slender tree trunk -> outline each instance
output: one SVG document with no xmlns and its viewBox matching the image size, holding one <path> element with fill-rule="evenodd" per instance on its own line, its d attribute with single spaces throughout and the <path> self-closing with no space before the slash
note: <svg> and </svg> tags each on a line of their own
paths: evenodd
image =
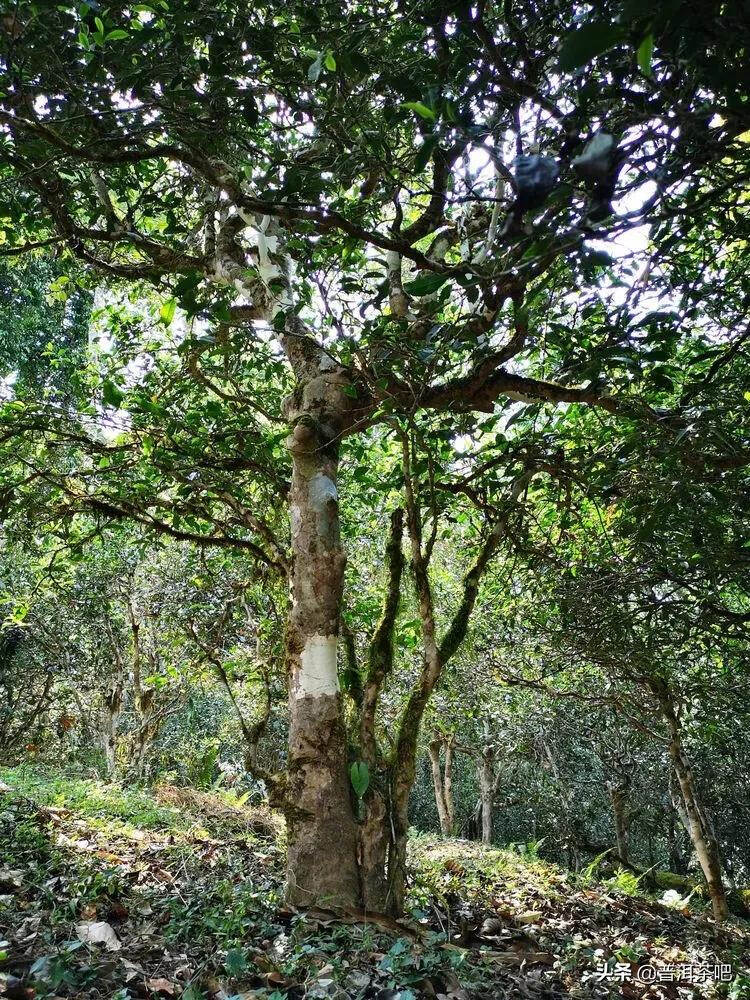
<svg viewBox="0 0 750 1000">
<path fill-rule="evenodd" d="M 115 776 L 117 769 L 117 754 L 119 719 L 121 714 L 123 694 L 122 681 L 118 678 L 110 687 L 104 695 L 101 713 L 102 745 L 105 757 L 105 765 L 107 777 L 111 779 Z"/>
<path fill-rule="evenodd" d="M 336 480 L 338 460 L 335 446 L 322 439 L 315 420 L 299 417 L 287 444 L 294 460 L 290 504 L 293 564 L 291 575 L 292 606 L 287 629 L 287 659 L 290 720 L 287 800 L 288 848 L 288 900 L 297 905 L 324 904 L 357 907 L 361 898 L 357 853 L 357 829 L 348 770 L 348 754 L 337 672 L 337 646 L 345 557 L 341 543 Z"/>
<path fill-rule="evenodd" d="M 670 808 L 667 814 L 667 832 L 666 837 L 668 858 L 669 856 L 670 871 L 679 874 L 683 873 L 680 871 L 681 860 L 678 855 L 675 832 L 675 810 Z"/>
<path fill-rule="evenodd" d="M 438 738 L 430 741 L 428 745 L 428 753 L 430 761 L 435 800 L 438 816 L 440 831 L 443 835 L 447 835 L 448 827 L 447 811 L 444 797 L 440 757 L 441 740 Z"/>
<path fill-rule="evenodd" d="M 452 789 L 453 741 L 450 737 L 446 740 L 436 733 L 428 746 L 436 802 L 441 832 L 444 836 L 451 836 L 454 831 L 454 807 Z M 441 770 L 440 751 L 445 748 L 444 766 Z"/>
<path fill-rule="evenodd" d="M 718 846 L 698 797 L 691 769 L 680 740 L 673 739 L 670 743 L 670 755 L 680 787 L 688 823 L 688 831 L 707 884 L 715 920 L 724 921 L 729 915 L 727 900 L 722 878 Z"/>
<path fill-rule="evenodd" d="M 160 727 L 159 720 L 156 716 L 154 703 L 155 693 L 152 689 L 144 689 L 139 689 L 135 697 L 135 709 L 138 722 L 138 726 L 133 736 L 133 741 L 130 759 L 130 769 L 137 778 L 144 779 L 147 775 L 148 764 L 152 748 Z"/>
<path fill-rule="evenodd" d="M 141 673 L 142 655 L 144 655 L 141 630 L 141 622 L 138 617 L 132 599 L 128 597 L 128 611 L 131 627 L 133 648 L 132 655 L 133 706 L 138 726 L 132 736 L 129 759 L 129 770 L 136 778 L 143 779 L 146 775 L 146 766 L 152 743 L 158 733 L 158 722 L 155 716 L 155 690 L 144 686 Z M 151 672 L 156 673 L 158 663 L 151 650 L 145 654 L 149 656 Z"/>
<path fill-rule="evenodd" d="M 714 917 L 718 923 L 725 920 L 729 914 L 726 892 L 723 883 L 718 845 L 704 806 L 700 801 L 689 761 L 683 744 L 681 726 L 670 693 L 664 684 L 654 683 L 652 689 L 658 698 L 670 734 L 669 755 L 680 790 L 687 830 L 707 884 Z"/>
<path fill-rule="evenodd" d="M 494 777 L 494 768 L 495 762 L 494 747 L 485 745 L 477 767 L 481 809 L 481 839 L 483 844 L 488 845 L 492 844 L 493 822 L 493 802 L 495 790 Z"/>
<path fill-rule="evenodd" d="M 629 781 L 613 781 L 608 783 L 608 790 L 613 814 L 617 851 L 619 857 L 624 865 L 629 865 L 629 825 L 627 811 L 629 792 Z"/>
<path fill-rule="evenodd" d="M 691 845 L 688 832 L 688 821 L 674 769 L 670 765 L 669 788 L 671 808 L 668 808 L 667 846 L 671 872 L 682 875 L 687 874 L 687 865 L 688 855 Z M 687 836 L 687 844 L 684 842 Z"/>
<path fill-rule="evenodd" d="M 423 547 L 421 514 L 412 479 L 409 438 L 404 436 L 402 440 L 403 450 L 407 524 L 412 556 L 411 567 L 417 596 L 422 629 L 423 657 L 422 669 L 404 709 L 393 759 L 392 781 L 390 791 L 392 840 L 388 866 L 388 895 L 390 908 L 397 913 L 403 909 L 409 794 L 415 778 L 415 762 L 420 725 L 426 706 L 443 668 L 463 642 L 470 617 L 475 604 L 482 575 L 496 549 L 502 531 L 498 525 L 486 536 L 475 561 L 464 577 L 462 599 L 441 642 L 437 640 L 433 601 L 428 569 L 432 547 L 430 541 Z"/>
<path fill-rule="evenodd" d="M 376 718 L 379 696 L 384 682 L 392 670 L 394 658 L 394 628 L 398 613 L 404 560 L 402 548 L 403 510 L 397 507 L 392 513 L 385 558 L 388 569 L 388 581 L 382 616 L 373 634 L 369 648 L 367 670 L 363 686 L 350 686 L 353 699 L 359 710 L 359 746 L 362 761 L 367 765 L 373 778 L 363 804 L 363 816 L 358 828 L 358 853 L 363 908 L 371 910 L 398 912 L 403 893 L 399 886 L 393 892 L 391 878 L 395 879 L 401 860 L 396 849 L 395 823 L 393 816 L 393 762 L 385 758 L 378 745 L 376 733 Z M 357 674 L 356 655 L 352 647 L 349 651 L 349 666 Z"/>
<path fill-rule="evenodd" d="M 100 716 L 101 721 L 102 745 L 104 751 L 106 775 L 111 779 L 115 776 L 117 769 L 117 752 L 119 721 L 122 710 L 126 672 L 118 643 L 107 615 L 105 619 L 105 630 L 108 635 L 115 666 L 115 672 L 107 689 L 103 694 Z"/>
</svg>

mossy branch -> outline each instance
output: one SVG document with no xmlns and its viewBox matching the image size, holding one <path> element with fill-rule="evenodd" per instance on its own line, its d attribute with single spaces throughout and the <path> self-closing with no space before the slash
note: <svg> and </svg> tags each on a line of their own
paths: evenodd
<svg viewBox="0 0 750 1000">
<path fill-rule="evenodd" d="M 386 548 L 386 562 L 388 569 L 388 583 L 381 618 L 369 646 L 367 674 L 363 692 L 360 720 L 360 739 L 362 759 L 373 765 L 377 755 L 377 749 L 375 733 L 375 721 L 378 699 L 383 683 L 393 668 L 394 652 L 393 632 L 399 611 L 401 582 L 404 565 L 402 542 L 404 512 L 400 507 L 392 512 L 389 536 Z"/>
</svg>

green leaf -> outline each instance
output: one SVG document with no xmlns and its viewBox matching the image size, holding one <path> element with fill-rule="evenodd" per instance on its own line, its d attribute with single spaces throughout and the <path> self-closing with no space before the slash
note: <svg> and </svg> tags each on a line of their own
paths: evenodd
<svg viewBox="0 0 750 1000">
<path fill-rule="evenodd" d="M 422 296 L 434 293 L 436 291 L 449 280 L 449 276 L 432 272 L 420 275 L 411 281 L 404 284 L 404 290 L 411 295 Z"/>
<path fill-rule="evenodd" d="M 176 300 L 172 297 L 162 305 L 159 315 L 159 320 L 166 325 L 170 325 L 175 315 L 176 305 Z"/>
<path fill-rule="evenodd" d="M 416 101 L 402 103 L 403 108 L 413 111 L 425 120 L 432 122 L 436 121 L 436 112 L 422 102 Z"/>
<path fill-rule="evenodd" d="M 119 408 L 125 395 L 111 380 L 105 380 L 102 385 L 102 397 L 105 404 L 115 408 Z"/>
<path fill-rule="evenodd" d="M 332 52 L 330 50 L 325 53 L 324 63 L 325 67 L 330 71 L 335 71 L 337 67 L 336 61 L 334 57 Z"/>
<path fill-rule="evenodd" d="M 451 123 L 455 123 L 459 120 L 458 111 L 455 103 L 450 100 L 446 100 L 443 105 L 445 118 Z"/>
<path fill-rule="evenodd" d="M 362 798 L 367 790 L 370 782 L 369 767 L 364 761 L 356 761 L 351 765 L 350 772 L 351 783 L 358 798 Z"/>
<path fill-rule="evenodd" d="M 97 15 L 94 20 L 99 33 L 104 34 L 104 25 L 101 19 Z"/>
<path fill-rule="evenodd" d="M 562 71 L 572 71 L 589 62 L 597 56 L 609 50 L 624 38 L 623 28 L 603 21 L 594 21 L 579 28 L 567 35 L 560 50 L 559 59 L 559 66 Z"/>
<path fill-rule="evenodd" d="M 420 172 L 424 169 L 437 143 L 438 139 L 437 135 L 428 135 L 418 149 L 415 156 L 415 169 Z"/>
<path fill-rule="evenodd" d="M 637 48 L 637 59 L 638 65 L 642 73 L 647 76 L 651 76 L 652 72 L 652 60 L 654 45 L 654 38 L 653 34 L 649 34 L 643 40 Z"/>
<path fill-rule="evenodd" d="M 126 39 L 129 37 L 128 32 L 122 29 L 115 29 L 107 33 L 106 38 L 107 41 L 110 41 Z"/>
</svg>

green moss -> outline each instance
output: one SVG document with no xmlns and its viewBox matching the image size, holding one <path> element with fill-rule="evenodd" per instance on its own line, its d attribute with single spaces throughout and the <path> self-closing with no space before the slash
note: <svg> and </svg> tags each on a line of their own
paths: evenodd
<svg viewBox="0 0 750 1000">
<path fill-rule="evenodd" d="M 691 878 L 666 871 L 654 871 L 646 880 L 647 884 L 651 883 L 655 888 L 663 890 L 668 890 L 672 889 L 683 894 L 693 893 L 694 896 L 707 897 L 707 890 L 705 885 Z"/>
</svg>

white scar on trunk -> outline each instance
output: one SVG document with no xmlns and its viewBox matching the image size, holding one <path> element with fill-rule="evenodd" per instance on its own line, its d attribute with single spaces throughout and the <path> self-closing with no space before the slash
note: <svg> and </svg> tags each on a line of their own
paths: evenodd
<svg viewBox="0 0 750 1000">
<path fill-rule="evenodd" d="M 307 641 L 301 655 L 301 663 L 295 686 L 295 698 L 328 696 L 337 694 L 339 690 L 337 671 L 337 636 L 312 635 Z"/>
<path fill-rule="evenodd" d="M 316 473 L 309 481 L 308 489 L 309 501 L 310 505 L 315 511 L 319 512 L 325 509 L 326 505 L 330 502 L 337 501 L 337 491 L 336 486 L 332 479 L 321 473 Z"/>
</svg>

